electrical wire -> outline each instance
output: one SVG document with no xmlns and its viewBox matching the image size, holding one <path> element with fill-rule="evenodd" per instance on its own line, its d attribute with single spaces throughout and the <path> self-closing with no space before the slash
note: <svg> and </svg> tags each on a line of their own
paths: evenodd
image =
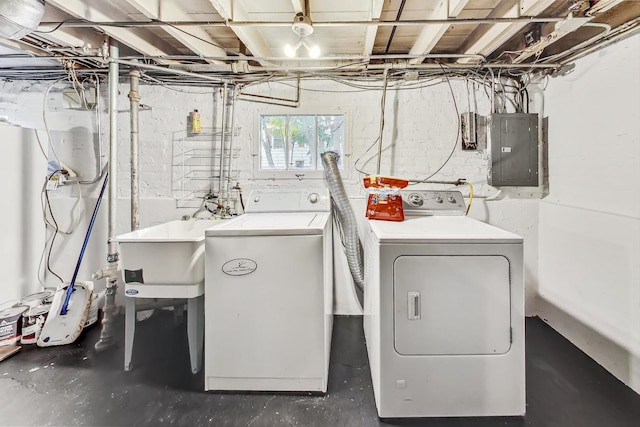
<svg viewBox="0 0 640 427">
<path fill-rule="evenodd" d="M 47 101 L 48 95 L 53 87 L 64 79 L 60 79 L 50 85 L 45 92 L 43 99 L 42 114 L 44 124 L 47 135 L 49 142 L 49 147 L 55 158 L 58 163 L 58 167 L 62 168 L 62 163 L 54 147 L 53 140 L 50 130 L 48 126 L 46 111 L 47 107 Z"/>
<path fill-rule="evenodd" d="M 470 181 L 465 181 L 465 184 L 467 184 L 469 188 L 469 200 L 465 213 L 465 215 L 468 215 L 469 212 L 472 204 L 474 195 L 473 190 L 473 186 Z"/>
<path fill-rule="evenodd" d="M 50 260 L 52 251 L 58 232 L 59 228 L 52 211 L 47 189 L 45 189 L 44 195 L 47 207 L 51 215 L 53 221 L 54 229 L 53 235 L 50 243 L 45 265 L 48 271 L 60 280 L 61 284 L 65 281 L 56 273 L 52 269 L 50 264 Z M 57 173 L 62 173 L 62 170 L 59 169 L 54 172 L 48 176 L 47 180 L 49 180 Z"/>
<path fill-rule="evenodd" d="M 460 138 L 461 126 L 461 122 L 460 115 L 457 103 L 453 89 L 449 78 L 445 71 L 444 67 L 440 64 L 439 64 L 442 69 L 451 93 L 457 120 L 457 128 L 456 137 L 453 144 L 451 151 L 448 156 L 439 168 L 434 172 L 427 176 L 424 180 L 427 180 L 431 178 L 441 171 L 448 163 L 451 158 L 455 152 L 458 142 Z"/>
<path fill-rule="evenodd" d="M 79 20 L 74 18 L 72 19 L 68 19 L 61 22 L 56 25 L 56 26 L 49 30 L 44 31 L 40 30 L 36 30 L 32 31 L 35 33 L 42 34 L 49 34 L 54 32 L 61 28 L 64 25 L 71 22 L 81 22 L 84 20 Z"/>
<path fill-rule="evenodd" d="M 144 72 L 141 72 L 141 78 L 148 81 L 159 85 L 167 89 L 178 92 L 192 94 L 211 94 L 217 91 L 217 87 L 211 91 L 204 92 L 196 91 L 190 91 L 178 88 L 174 88 L 166 84 L 160 80 L 156 78 L 151 76 Z"/>
</svg>

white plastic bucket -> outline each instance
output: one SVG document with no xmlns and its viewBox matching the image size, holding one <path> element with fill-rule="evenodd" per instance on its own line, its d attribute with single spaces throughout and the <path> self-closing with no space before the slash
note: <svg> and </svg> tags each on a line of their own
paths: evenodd
<svg viewBox="0 0 640 427">
<path fill-rule="evenodd" d="M 8 346 L 17 344 L 21 338 L 21 323 L 20 321 L 22 314 L 29 308 L 24 306 L 16 306 L 0 311 L 0 346 Z"/>
<path fill-rule="evenodd" d="M 21 344 L 34 344 L 36 343 L 51 307 L 51 304 L 43 304 L 29 309 L 22 314 L 22 331 Z"/>
</svg>

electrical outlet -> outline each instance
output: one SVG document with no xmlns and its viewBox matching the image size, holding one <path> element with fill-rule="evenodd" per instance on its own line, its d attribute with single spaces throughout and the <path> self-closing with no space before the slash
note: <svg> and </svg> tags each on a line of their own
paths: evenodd
<svg viewBox="0 0 640 427">
<path fill-rule="evenodd" d="M 46 188 L 47 191 L 52 191 L 57 189 L 58 185 L 58 180 L 53 178 L 47 181 Z"/>
</svg>

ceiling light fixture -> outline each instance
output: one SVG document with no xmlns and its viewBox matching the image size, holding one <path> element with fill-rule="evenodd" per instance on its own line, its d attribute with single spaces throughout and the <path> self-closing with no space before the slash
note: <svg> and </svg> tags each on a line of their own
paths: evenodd
<svg viewBox="0 0 640 427">
<path fill-rule="evenodd" d="M 318 45 L 311 45 L 307 37 L 311 35 L 314 31 L 310 18 L 302 13 L 297 13 L 294 18 L 291 29 L 298 37 L 297 43 L 293 46 L 288 44 L 284 46 L 285 55 L 290 58 L 295 57 L 299 48 L 304 45 L 310 58 L 318 58 L 320 55 L 320 49 Z"/>
<path fill-rule="evenodd" d="M 4 0 L 0 2 L 0 38 L 20 39 L 35 29 L 40 22 L 44 14 L 45 7 L 44 0 Z"/>
</svg>

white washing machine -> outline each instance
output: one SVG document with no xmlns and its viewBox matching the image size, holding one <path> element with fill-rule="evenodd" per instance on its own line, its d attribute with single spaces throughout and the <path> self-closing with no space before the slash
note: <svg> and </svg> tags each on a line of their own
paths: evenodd
<svg viewBox="0 0 640 427">
<path fill-rule="evenodd" d="M 402 191 L 406 220 L 398 222 L 368 220 L 365 229 L 365 284 L 364 327 L 378 415 L 383 418 L 410 417 L 518 416 L 525 414 L 525 353 L 524 330 L 523 243 L 522 237 L 465 216 L 465 203 L 460 191 Z"/>
<path fill-rule="evenodd" d="M 205 390 L 280 391 L 326 392 L 333 321 L 332 305 L 333 299 L 332 230 L 329 192 L 325 189 L 307 190 L 259 190 L 251 192 L 245 214 L 205 231 Z"/>
</svg>

